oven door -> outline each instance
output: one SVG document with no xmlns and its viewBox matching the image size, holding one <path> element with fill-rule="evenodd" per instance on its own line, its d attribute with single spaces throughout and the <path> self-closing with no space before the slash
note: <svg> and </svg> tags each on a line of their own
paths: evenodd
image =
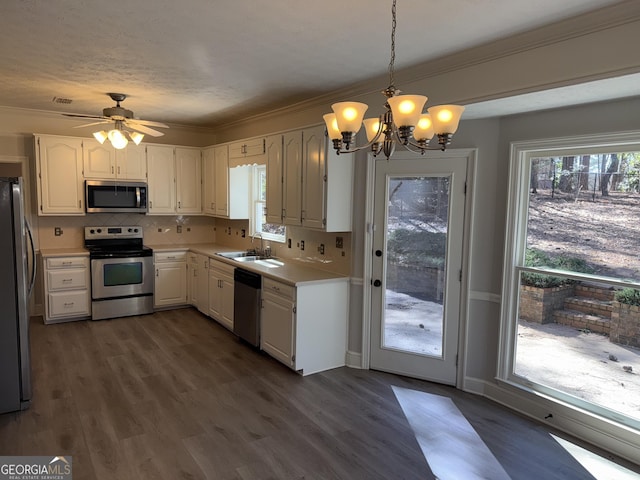
<svg viewBox="0 0 640 480">
<path fill-rule="evenodd" d="M 97 258 L 91 259 L 92 291 L 92 300 L 100 299 L 122 297 L 153 294 L 153 257 L 149 256 L 143 257 L 107 258 Z"/>
</svg>

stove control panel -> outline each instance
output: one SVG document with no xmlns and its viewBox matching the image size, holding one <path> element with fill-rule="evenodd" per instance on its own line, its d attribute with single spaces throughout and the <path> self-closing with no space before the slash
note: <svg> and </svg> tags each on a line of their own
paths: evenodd
<svg viewBox="0 0 640 480">
<path fill-rule="evenodd" d="M 89 227 L 85 227 L 84 232 L 84 236 L 85 240 L 116 239 L 143 239 L 143 229 L 139 226 L 91 226 Z"/>
</svg>

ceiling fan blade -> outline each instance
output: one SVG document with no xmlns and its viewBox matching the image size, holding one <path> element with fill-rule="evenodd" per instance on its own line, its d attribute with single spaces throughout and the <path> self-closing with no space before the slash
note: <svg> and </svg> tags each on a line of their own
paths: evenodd
<svg viewBox="0 0 640 480">
<path fill-rule="evenodd" d="M 111 120 L 102 120 L 104 121 L 97 122 L 93 122 L 91 123 L 74 126 L 73 128 L 81 128 L 86 127 L 103 124 L 110 123 L 111 123 Z"/>
<path fill-rule="evenodd" d="M 152 129 L 143 125 L 137 124 L 133 124 L 133 125 L 129 122 L 124 121 L 125 125 L 129 128 L 151 136 L 157 137 L 165 135 L 164 134 L 164 133 Z"/>
<path fill-rule="evenodd" d="M 169 126 L 163 123 L 154 121 L 135 119 L 127 119 L 127 122 L 134 124 L 138 124 L 148 126 L 154 127 L 169 128 Z"/>
<path fill-rule="evenodd" d="M 103 119 L 107 119 L 108 117 L 92 115 L 78 114 L 73 114 L 63 113 L 62 115 L 71 117 L 86 118 Z"/>
</svg>

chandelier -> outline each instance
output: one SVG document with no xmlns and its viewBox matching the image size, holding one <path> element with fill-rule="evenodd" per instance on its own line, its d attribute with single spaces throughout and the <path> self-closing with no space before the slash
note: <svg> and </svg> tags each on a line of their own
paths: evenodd
<svg viewBox="0 0 640 480">
<path fill-rule="evenodd" d="M 429 107 L 426 114 L 422 113 L 427 97 L 420 95 L 399 95 L 400 91 L 394 85 L 395 38 L 396 26 L 396 0 L 393 0 L 392 9 L 391 53 L 389 67 L 389 85 L 382 93 L 388 98 L 385 104 L 386 112 L 378 118 L 362 119 L 368 107 L 365 103 L 347 101 L 332 104 L 333 113 L 325 114 L 324 118 L 329 136 L 337 153 L 348 153 L 371 147 L 374 157 L 382 152 L 388 160 L 395 150 L 397 141 L 411 151 L 423 154 L 428 150 L 445 150 L 451 141 L 452 135 L 456 132 L 464 107 L 457 105 L 442 105 Z M 368 144 L 358 147 L 353 146 L 355 134 L 359 132 L 364 122 Z M 429 147 L 429 141 L 437 135 L 438 146 Z"/>
<path fill-rule="evenodd" d="M 128 145 L 129 140 L 133 141 L 136 145 L 139 145 L 144 137 L 143 134 L 133 131 L 124 130 L 122 120 L 115 120 L 115 125 L 113 129 L 109 131 L 98 131 L 93 133 L 93 136 L 102 144 L 108 139 L 115 149 L 123 149 Z"/>
</svg>

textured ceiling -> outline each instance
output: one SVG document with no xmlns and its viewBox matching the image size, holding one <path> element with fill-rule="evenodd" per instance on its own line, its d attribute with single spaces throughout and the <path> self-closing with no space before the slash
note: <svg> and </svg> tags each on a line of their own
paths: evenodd
<svg viewBox="0 0 640 480">
<path fill-rule="evenodd" d="M 96 115 L 113 104 L 105 92 L 121 92 L 130 95 L 124 104 L 139 118 L 193 126 L 211 126 L 222 121 L 257 114 L 336 90 L 386 73 L 389 60 L 391 0 L 325 0 L 320 2 L 288 0 L 106 0 L 1 0 L 0 5 L 0 106 Z M 615 3 L 617 0 L 505 0 L 398 0 L 398 26 L 396 42 L 396 69 L 409 66 Z M 71 105 L 52 103 L 54 97 L 73 99 Z"/>
</svg>

